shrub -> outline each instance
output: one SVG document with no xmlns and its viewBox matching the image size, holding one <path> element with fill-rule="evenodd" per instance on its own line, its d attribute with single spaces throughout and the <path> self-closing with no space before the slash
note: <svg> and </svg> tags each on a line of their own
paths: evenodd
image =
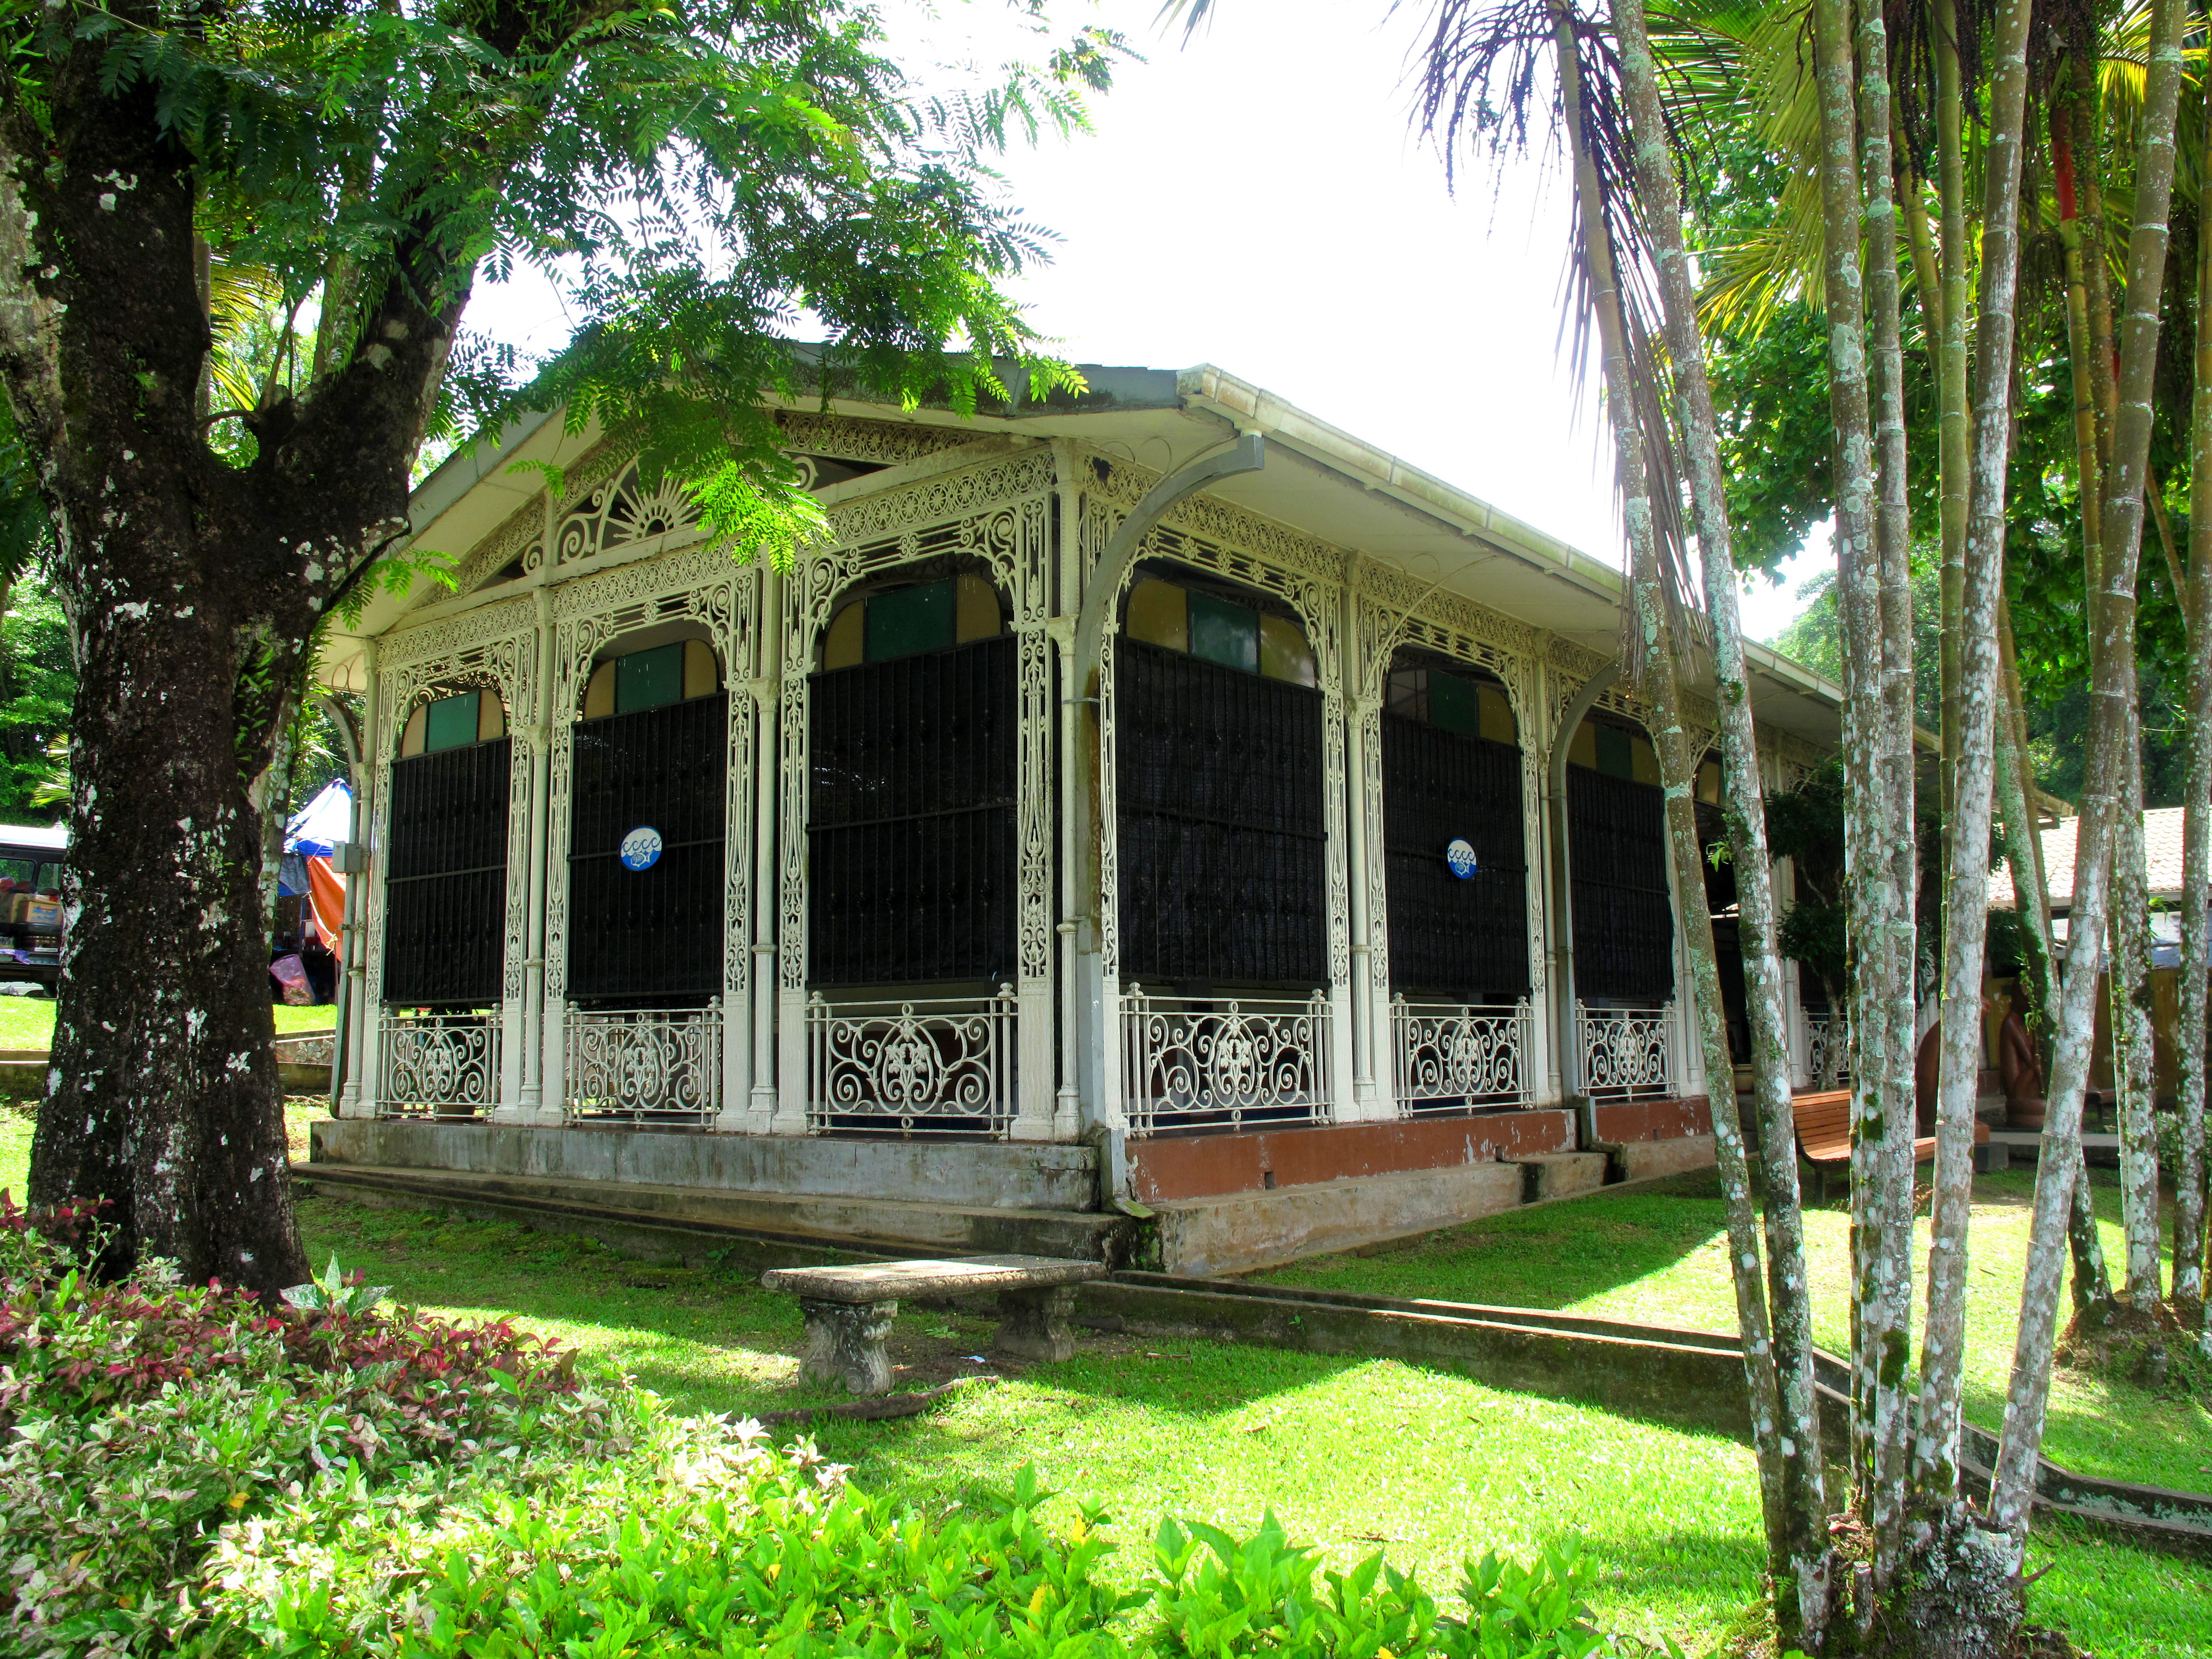
<svg viewBox="0 0 2212 1659">
<path fill-rule="evenodd" d="M 29 1217 L 0 1205 L 0 1497 L 10 1553 L 0 1585 L 0 1650 L 70 1659 L 174 1653 L 209 1659 L 262 1654 L 304 1659 L 518 1659 L 526 1655 L 908 1659 L 1127 1659 L 1139 1653 L 1222 1659 L 1586 1659 L 1601 1648 L 1584 1598 L 1589 1573 L 1571 1546 L 1526 1568 L 1491 1557 L 1467 1565 L 1465 1619 L 1445 1618 L 1416 1582 L 1374 1557 L 1340 1574 L 1269 1517 L 1249 1540 L 1195 1522 L 1164 1523 L 1139 1581 L 1116 1583 L 1095 1508 L 1051 1528 L 1039 1516 L 1050 1497 L 1024 1468 L 1009 1490 L 932 1514 L 853 1488 L 806 1444 L 775 1450 L 757 1423 L 665 1416 L 653 1395 L 615 1377 L 603 1388 L 578 1375 L 570 1354 L 501 1324 L 462 1325 L 378 1304 L 380 1292 L 331 1269 L 275 1312 L 222 1286 L 185 1286 L 155 1267 L 115 1285 L 91 1284 L 77 1268 L 103 1242 L 89 1212 Z"/>
</svg>

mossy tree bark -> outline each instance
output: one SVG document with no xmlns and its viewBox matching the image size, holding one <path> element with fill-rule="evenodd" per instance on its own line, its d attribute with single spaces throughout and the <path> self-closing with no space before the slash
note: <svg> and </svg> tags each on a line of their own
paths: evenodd
<svg viewBox="0 0 2212 1659">
<path fill-rule="evenodd" d="M 1723 774 L 1723 793 L 1739 894 L 1739 927 L 1752 1046 L 1753 1095 L 1760 1143 L 1771 1353 L 1753 1357 L 1747 1327 L 1747 1356 L 1772 1371 L 1780 1421 L 1755 1425 L 1782 1467 L 1781 1551 L 1770 1564 L 1783 1642 L 1818 1650 L 1826 1641 L 1833 1589 L 1832 1553 L 1825 1527 L 1826 1508 L 1783 997 L 1784 986 L 1761 779 L 1744 655 L 1723 469 L 1689 260 L 1679 218 L 1680 187 L 1670 154 L 1643 0 L 1614 0 L 1613 9 L 1638 198 L 1652 246 L 1702 566 L 1704 596 L 1711 623 Z M 1723 1180 L 1742 1180 L 1741 1130 L 1730 1087 L 1709 1085 L 1717 1139 L 1730 1146 Z M 1753 1264 L 1739 1254 L 1731 1261 L 1740 1299 L 1759 1293 Z M 1750 1207 L 1748 1185 L 1729 1194 L 1731 1209 Z"/>
<path fill-rule="evenodd" d="M 2103 566 L 2092 614 L 2096 653 L 2068 954 L 2063 983 L 2044 1155 L 2039 1158 L 2019 1326 L 1999 1455 L 1990 1500 L 1990 1521 L 2010 1535 L 2015 1571 L 2025 1543 L 2047 1407 L 2067 1219 L 2079 1173 L 2079 1131 L 2106 926 L 2114 823 L 2126 781 L 2122 750 L 2136 702 L 2135 580 L 2142 526 L 2179 100 L 2183 72 L 2181 34 L 2186 10 L 2179 0 L 2154 0 L 2135 184 L 2135 216 L 2128 257 L 2126 304 L 2111 447 L 2101 507 Z"/>
</svg>

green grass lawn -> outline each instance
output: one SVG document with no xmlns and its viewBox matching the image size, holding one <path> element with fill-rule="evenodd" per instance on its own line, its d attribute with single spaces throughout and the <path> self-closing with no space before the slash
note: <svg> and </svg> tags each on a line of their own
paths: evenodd
<svg viewBox="0 0 2212 1659">
<path fill-rule="evenodd" d="M 1716 1176 L 1709 1172 L 1640 1189 L 1499 1214 L 1378 1254 L 1317 1258 L 1265 1276 L 1273 1282 L 1317 1288 L 1547 1308 L 1726 1331 L 1735 1329 L 1735 1302 L 1726 1263 L 1723 1208 Z M 2045 1451 L 2055 1462 L 2085 1474 L 2200 1491 L 2212 1488 L 2212 1402 L 2164 1399 L 2124 1382 L 2092 1379 L 2062 1370 L 2055 1376 Z M 1971 1218 L 1966 1404 L 1969 1419 L 1993 1431 L 2000 1427 L 2016 1328 L 2033 1178 L 2032 1168 L 1979 1177 Z M 1814 1298 L 1817 1340 L 1836 1353 L 1850 1352 L 1849 1213 L 1840 1203 L 1806 1211 L 1808 1276 Z M 2115 1172 L 2091 1172 L 2108 1262 L 2123 1261 Z M 1928 1234 L 1922 1220 L 1915 1274 L 1924 1273 Z"/>
<path fill-rule="evenodd" d="M 924 1417 L 877 1425 L 821 1419 L 817 1438 L 865 1485 L 932 1504 L 957 1502 L 1030 1462 L 1059 1490 L 1109 1505 L 1128 1575 L 1162 1516 L 1178 1513 L 1249 1528 L 1268 1508 L 1340 1566 L 1377 1551 L 1448 1592 L 1462 1556 L 1492 1548 L 1526 1555 L 1552 1538 L 1578 1534 L 1602 1564 L 1598 1610 L 1610 1629 L 1648 1639 L 1673 1634 L 1694 1653 L 1712 1650 L 1759 1595 L 1759 1520 L 1750 1454 L 1732 1442 L 1495 1389 L 1435 1368 L 1176 1340 L 1087 1337 L 1075 1358 L 962 1393 Z M 685 1410 L 756 1412 L 821 1402 L 795 1382 L 801 1323 L 794 1303 L 759 1291 L 748 1275 L 640 1267 L 585 1241 L 313 1195 L 300 1206 L 307 1245 L 318 1265 L 334 1253 L 407 1301 L 460 1316 L 508 1317 L 627 1370 Z M 1462 1229 L 1425 1248 L 1308 1264 L 1294 1276 L 1418 1294 L 1587 1308 L 1727 1328 L 1730 1310 L 1709 1195 L 1692 1190 L 1607 1194 Z M 2212 1657 L 2212 1570 L 2045 1522 L 2032 1547 L 2033 1612 L 2106 1659 Z M 909 1308 L 896 1322 L 892 1354 L 909 1387 L 982 1367 L 989 1322 Z M 0 1185 L 20 1189 L 31 1120 L 0 1110 Z M 1817 1251 L 1843 1216 L 1815 1215 Z M 2137 1438 L 2120 1412 L 2115 1436 Z"/>
<path fill-rule="evenodd" d="M 52 999 L 27 997 L 0 997 L 0 1048 L 49 1048 L 54 1025 L 56 1004 Z M 276 1030 L 280 1033 L 330 1029 L 335 1024 L 336 1011 L 334 1005 L 297 1006 L 279 1004 L 272 1006 Z"/>
<path fill-rule="evenodd" d="M 1650 1640 L 1671 1633 L 1696 1652 L 1714 1648 L 1759 1596 L 1759 1522 L 1751 1457 L 1733 1442 L 1490 1388 L 1450 1372 L 1389 1361 L 1297 1354 L 1197 1340 L 1090 1336 L 1074 1359 L 961 1394 L 925 1417 L 878 1425 L 821 1419 L 817 1439 L 864 1484 L 937 1504 L 1000 1482 L 1026 1461 L 1060 1490 L 1110 1505 L 1129 1570 L 1163 1515 L 1181 1513 L 1249 1528 L 1269 1509 L 1341 1566 L 1376 1550 L 1446 1590 L 1463 1555 L 1492 1548 L 1526 1554 L 1551 1539 L 1578 1534 L 1603 1564 L 1599 1610 L 1610 1628 Z M 752 1412 L 820 1401 L 797 1386 L 798 1309 L 735 1273 L 640 1267 L 583 1241 L 318 1196 L 302 1202 L 303 1228 L 319 1263 L 335 1253 L 405 1299 L 461 1315 L 507 1316 L 620 1365 L 686 1409 Z M 2212 1569 L 2049 1526 L 2032 1547 L 2035 1613 L 2107 1659 L 2212 1654 Z M 892 1352 L 908 1387 L 981 1366 L 988 1322 L 909 1308 L 896 1322 Z M 1609 1195 L 1582 1206 L 1603 1218 Z"/>
</svg>

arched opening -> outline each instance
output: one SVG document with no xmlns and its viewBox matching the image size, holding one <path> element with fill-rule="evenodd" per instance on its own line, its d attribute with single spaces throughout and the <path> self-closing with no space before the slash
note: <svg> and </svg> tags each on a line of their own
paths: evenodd
<svg viewBox="0 0 2212 1659">
<path fill-rule="evenodd" d="M 391 770 L 386 854 L 386 927 L 382 973 L 383 1000 L 387 1005 L 454 1010 L 493 1004 L 501 998 L 511 744 L 506 731 L 506 711 L 497 691 L 481 686 L 434 689 L 409 711 Z"/>
<path fill-rule="evenodd" d="M 1585 718 L 1570 742 L 1567 772 L 1575 994 L 1589 1007 L 1654 1007 L 1669 1001 L 1674 991 L 1674 924 L 1668 884 L 1668 852 L 1657 757 L 1647 733 L 1629 720 L 1595 711 Z"/>
<path fill-rule="evenodd" d="M 809 982 L 849 994 L 869 988 L 933 986 L 943 997 L 995 990 L 1017 972 L 1018 647 L 1001 593 L 981 562 L 954 556 L 908 568 L 845 593 L 817 641 L 817 668 L 810 678 Z"/>
<path fill-rule="evenodd" d="M 1310 991 L 1328 982 L 1322 706 L 1313 653 L 1297 617 L 1273 597 L 1158 561 L 1140 566 L 1125 604 L 1123 633 L 1115 647 L 1115 729 L 1121 974 L 1123 980 L 1199 998 L 1243 991 Z"/>
<path fill-rule="evenodd" d="M 721 664 L 703 625 L 680 622 L 623 636 L 602 648 L 592 664 L 571 739 L 567 994 L 585 1007 L 684 1007 L 701 1005 L 722 989 L 728 708 Z"/>
<path fill-rule="evenodd" d="M 1522 1104 L 1529 1098 L 1526 853 L 1518 728 L 1503 684 L 1481 671 L 1435 653 L 1405 647 L 1392 660 L 1381 725 L 1393 1082 L 1401 1109 L 1417 1115 Z"/>
<path fill-rule="evenodd" d="M 1602 1099 L 1663 1094 L 1676 1086 L 1674 1025 L 1674 924 L 1668 875 L 1670 860 L 1657 757 L 1646 732 L 1630 720 L 1595 710 L 1584 715 L 1567 736 L 1564 765 L 1565 860 L 1571 882 L 1571 971 L 1562 975 L 1562 994 L 1571 999 L 1562 1033 L 1573 1049 L 1570 1064 L 1581 1092 Z"/>
<path fill-rule="evenodd" d="M 1529 989 L 1526 900 L 1527 866 L 1518 732 L 1504 685 L 1482 672 L 1424 651 L 1400 650 L 1392 663 L 1382 726 L 1390 985 L 1394 992 L 1456 1002 L 1511 1003 Z"/>
</svg>

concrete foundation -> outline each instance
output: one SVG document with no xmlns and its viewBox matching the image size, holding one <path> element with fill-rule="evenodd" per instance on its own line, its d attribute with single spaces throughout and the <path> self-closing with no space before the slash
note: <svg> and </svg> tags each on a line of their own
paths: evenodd
<svg viewBox="0 0 2212 1659">
<path fill-rule="evenodd" d="M 411 1119 L 317 1120 L 310 1127 L 313 1164 L 596 1183 L 610 1188 L 643 1186 L 740 1193 L 760 1196 L 883 1200 L 970 1208 L 1081 1212 L 1098 1209 L 1097 1154 L 1091 1146 L 1041 1143 L 739 1135 L 629 1127 L 543 1127 Z M 631 1196 L 608 1191 L 599 1202 L 633 1208 Z"/>
<path fill-rule="evenodd" d="M 1237 1133 L 1169 1134 L 1131 1141 L 1129 1153 L 1133 1194 L 1146 1205 L 1240 1193 L 1252 1193 L 1356 1178 L 1416 1172 L 1575 1151 L 1577 1145 L 1573 1113 L 1560 1109 L 1534 1109 L 1382 1122 L 1321 1125 Z"/>
<path fill-rule="evenodd" d="M 1529 1203 L 1571 1196 L 1598 1188 L 1606 1183 L 1609 1159 L 1604 1152 L 1551 1152 L 1510 1161 L 1523 1173 L 1522 1201 Z"/>
<path fill-rule="evenodd" d="M 1664 1140 L 1632 1142 L 1613 1148 L 1610 1156 L 1616 1180 L 1625 1181 L 1648 1180 L 1715 1166 L 1717 1162 L 1716 1137 L 1707 1133 Z"/>
<path fill-rule="evenodd" d="M 1248 1272 L 1313 1255 L 1433 1231 L 1516 1207 L 1522 1201 L 1524 1175 L 1518 1165 L 1488 1162 L 1447 1169 L 1376 1176 L 1171 1201 L 1156 1206 L 1156 1232 L 1163 1272 L 1199 1278 Z"/>
</svg>

